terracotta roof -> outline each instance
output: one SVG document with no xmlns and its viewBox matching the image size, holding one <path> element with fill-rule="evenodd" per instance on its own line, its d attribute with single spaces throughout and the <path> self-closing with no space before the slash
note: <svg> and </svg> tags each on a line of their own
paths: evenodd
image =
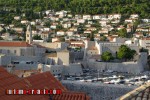
<svg viewBox="0 0 150 100">
<path fill-rule="evenodd" d="M 150 38 L 142 38 L 142 40 L 150 40 Z"/>
<path fill-rule="evenodd" d="M 53 100 L 90 100 L 90 98 L 86 95 L 84 94 L 86 93 L 77 92 L 73 92 L 67 91 L 69 92 L 63 92 L 62 95 L 57 95 L 53 97 Z"/>
<path fill-rule="evenodd" d="M 40 34 L 47 34 L 48 36 L 49 32 L 43 32 Z"/>
<path fill-rule="evenodd" d="M 31 45 L 36 45 L 36 47 L 41 48 L 46 48 L 46 47 L 39 44 L 34 43 Z"/>
<path fill-rule="evenodd" d="M 60 43 L 62 41 L 58 40 L 56 41 L 52 42 L 54 43 Z"/>
<path fill-rule="evenodd" d="M 85 43 L 82 41 L 69 41 L 72 43 Z"/>
<path fill-rule="evenodd" d="M 23 74 L 25 78 L 26 74 L 30 74 L 28 75 L 40 73 L 39 70 L 15 70 L 14 69 L 13 74 L 19 77 L 22 77 Z"/>
<path fill-rule="evenodd" d="M 142 35 L 143 37 L 143 33 L 139 32 L 138 32 L 134 34 L 137 35 Z"/>
<path fill-rule="evenodd" d="M 112 40 L 117 37 L 114 36 L 109 36 L 107 37 L 109 41 L 114 41 Z"/>
<path fill-rule="evenodd" d="M 0 47 L 33 47 L 31 45 L 26 42 L 0 42 Z"/>
<path fill-rule="evenodd" d="M 36 74 L 26 78 L 24 78 L 24 81 L 27 82 L 30 87 L 28 88 L 32 89 L 34 88 L 37 89 L 61 89 L 63 93 L 64 92 L 68 90 L 64 87 L 63 86 L 52 74 L 49 73 L 51 72 L 43 72 L 45 73 Z"/>
<path fill-rule="evenodd" d="M 52 96 L 52 100 L 90 100 L 90 98 L 84 93 L 73 92 L 67 91 L 67 89 L 56 79 L 55 78 L 50 72 L 47 72 L 36 74 L 26 78 L 19 78 L 16 76 L 7 72 L 3 67 L 0 67 L 0 99 L 3 100 L 49 100 L 49 96 L 47 95 L 5 95 L 6 89 L 60 89 L 62 90 L 62 94 L 60 95 L 54 95 Z"/>
<path fill-rule="evenodd" d="M 98 55 L 93 55 L 88 59 L 96 59 L 97 60 L 101 58 L 101 56 L 97 54 Z"/>
<path fill-rule="evenodd" d="M 46 57 L 57 57 L 57 53 L 48 53 L 47 52 Z"/>
<path fill-rule="evenodd" d="M 25 96 L 13 95 L 6 95 L 5 93 L 6 89 L 25 89 L 26 87 L 26 83 L 25 85 L 24 81 L 20 80 L 19 78 L 14 75 L 8 73 L 4 68 L 0 67 L 0 98 L 3 100 L 15 100 L 21 98 L 19 97 L 23 97 Z M 28 98 L 26 98 L 29 100 L 32 100 Z M 33 97 L 32 99 L 34 99 Z"/>
<path fill-rule="evenodd" d="M 128 93 L 118 99 L 119 100 L 150 100 L 150 83 L 146 83 L 148 84 L 143 85 Z"/>
<path fill-rule="evenodd" d="M 93 46 L 91 47 L 89 47 L 88 50 L 98 50 L 97 47 Z"/>
<path fill-rule="evenodd" d="M 85 45 L 83 44 L 70 44 L 70 46 L 81 47 L 85 47 Z"/>
<path fill-rule="evenodd" d="M 57 52 L 69 52 L 69 50 L 65 49 L 61 50 Z"/>
</svg>

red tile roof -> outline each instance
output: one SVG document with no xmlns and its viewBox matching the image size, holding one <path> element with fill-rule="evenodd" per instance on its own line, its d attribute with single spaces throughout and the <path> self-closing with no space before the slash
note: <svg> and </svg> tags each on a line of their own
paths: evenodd
<svg viewBox="0 0 150 100">
<path fill-rule="evenodd" d="M 31 44 L 34 45 L 39 48 L 46 48 L 46 47 L 35 43 Z"/>
<path fill-rule="evenodd" d="M 142 38 L 142 40 L 150 40 L 150 38 Z"/>
<path fill-rule="evenodd" d="M 98 50 L 97 47 L 93 46 L 91 47 L 89 47 L 88 50 Z"/>
<path fill-rule="evenodd" d="M 65 91 L 67 91 L 67 89 L 63 87 L 63 85 L 49 72 L 43 72 L 45 73 L 36 74 L 29 77 L 23 79 L 27 82 L 27 83 L 31 85 L 30 88 L 33 89 L 31 88 L 42 89 L 46 88 L 49 89 L 60 89 L 64 92 Z"/>
<path fill-rule="evenodd" d="M 0 42 L 0 47 L 33 47 L 31 45 L 26 42 Z"/>
<path fill-rule="evenodd" d="M 63 92 L 62 95 L 57 95 L 53 97 L 53 100 L 90 100 L 90 99 L 85 93 L 77 92 Z"/>
<path fill-rule="evenodd" d="M 52 96 L 52 100 L 90 100 L 90 99 L 85 93 L 71 92 L 69 91 L 54 77 L 53 76 L 50 72 L 46 72 L 33 75 L 29 77 L 21 79 L 14 75 L 9 73 L 2 67 L 0 67 L 0 99 L 3 100 L 49 100 L 49 96 L 47 95 L 5 95 L 6 89 L 60 89 L 62 90 L 62 94 L 60 95 L 54 95 Z"/>
</svg>

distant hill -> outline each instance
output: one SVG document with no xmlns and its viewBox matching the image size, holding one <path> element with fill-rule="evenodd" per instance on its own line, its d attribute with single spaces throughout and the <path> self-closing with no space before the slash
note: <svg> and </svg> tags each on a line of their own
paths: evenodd
<svg viewBox="0 0 150 100">
<path fill-rule="evenodd" d="M 1 10 L 7 8 L 16 9 L 17 13 L 22 12 L 24 12 L 28 10 L 33 10 L 33 12 L 37 12 L 50 9 L 53 9 L 57 11 L 60 10 L 70 10 L 72 13 L 77 14 L 102 14 L 119 13 L 129 15 L 134 13 L 138 13 L 142 18 L 150 18 L 150 1 L 148 0 L 0 0 L 0 8 Z"/>
</svg>

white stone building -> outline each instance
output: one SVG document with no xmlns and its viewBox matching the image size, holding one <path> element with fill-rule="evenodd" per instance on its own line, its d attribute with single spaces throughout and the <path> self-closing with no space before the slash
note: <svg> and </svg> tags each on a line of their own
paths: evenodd
<svg viewBox="0 0 150 100">
<path fill-rule="evenodd" d="M 101 18 L 101 16 L 99 15 L 93 15 L 93 20 L 100 20 Z"/>
<path fill-rule="evenodd" d="M 66 35 L 65 34 L 65 32 L 63 31 L 57 31 L 57 35 L 60 36 Z"/>
<path fill-rule="evenodd" d="M 85 23 L 85 19 L 77 19 L 77 23 Z"/>
<path fill-rule="evenodd" d="M 83 15 L 83 19 L 86 20 L 91 20 L 92 19 L 91 15 Z"/>
<path fill-rule="evenodd" d="M 108 17 L 109 20 L 116 19 L 120 19 L 121 18 L 121 14 L 112 14 L 108 15 Z"/>
<path fill-rule="evenodd" d="M 139 43 L 140 47 L 142 47 L 146 49 L 148 49 L 149 53 L 150 56 L 150 38 L 142 38 L 144 39 L 139 39 Z"/>
</svg>

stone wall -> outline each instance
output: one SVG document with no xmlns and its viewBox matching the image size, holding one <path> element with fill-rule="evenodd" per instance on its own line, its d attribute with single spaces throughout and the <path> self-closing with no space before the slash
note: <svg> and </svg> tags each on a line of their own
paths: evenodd
<svg viewBox="0 0 150 100">
<path fill-rule="evenodd" d="M 40 63 L 44 63 L 45 61 L 46 60 L 42 58 L 44 57 L 38 56 L 13 56 L 1 55 L 0 58 L 0 65 L 4 66 L 8 66 L 10 64 L 14 65 L 16 67 L 13 69 L 18 70 L 37 70 L 38 64 Z"/>
<path fill-rule="evenodd" d="M 42 57 L 30 56 L 31 57 L 23 56 L 4 56 L 6 57 L 2 57 L 1 60 L 2 61 L 3 61 L 1 65 L 8 66 L 6 65 L 11 64 L 11 61 L 12 63 L 15 67 L 16 70 L 36 70 L 38 66 L 38 63 L 42 63 Z M 20 62 L 18 64 L 14 64 L 13 62 Z M 28 62 L 34 62 L 32 63 L 26 63 Z"/>
<path fill-rule="evenodd" d="M 77 59 L 83 59 L 84 53 L 84 51 L 79 51 L 81 52 L 71 52 L 70 59 L 75 60 L 73 59 L 77 60 L 75 59 L 79 60 Z"/>
<path fill-rule="evenodd" d="M 44 67 L 42 69 L 45 73 L 45 71 L 49 71 L 54 75 L 59 75 L 57 74 L 66 75 L 74 75 L 78 76 L 83 75 L 82 68 L 81 69 L 81 64 L 77 64 L 73 63 L 75 64 L 70 64 L 66 66 L 62 65 L 43 65 L 39 64 L 38 66 L 40 67 Z"/>
<path fill-rule="evenodd" d="M 98 49 L 99 48 L 100 52 L 100 56 L 103 52 L 107 51 L 111 52 L 115 57 L 116 51 L 117 53 L 121 45 L 126 45 L 131 48 L 131 49 L 137 51 L 135 52 L 139 53 L 139 47 L 138 46 L 134 44 L 130 44 L 129 46 L 129 44 L 119 43 L 99 43 L 99 45 L 100 46 L 96 45 Z"/>
<path fill-rule="evenodd" d="M 148 54 L 146 52 L 142 52 L 141 51 L 140 56 L 139 62 L 143 65 L 146 70 L 148 66 L 147 65 L 147 60 Z"/>
<path fill-rule="evenodd" d="M 3 55 L 1 56 L 0 57 L 0 64 L 1 66 L 5 66 L 11 63 L 11 58 L 12 57 Z"/>
<path fill-rule="evenodd" d="M 62 74 L 64 67 L 63 65 L 44 65 L 43 69 L 44 73 L 45 71 L 49 71 L 54 75 Z"/>
<path fill-rule="evenodd" d="M 70 58 L 70 54 L 69 51 L 66 50 L 66 51 L 57 52 L 58 62 L 59 65 L 69 65 L 70 61 L 69 56 Z"/>
<path fill-rule="evenodd" d="M 80 64 L 72 63 L 74 64 L 69 64 L 69 65 L 64 67 L 64 69 L 63 74 L 66 75 L 74 75 L 78 76 L 83 75 L 83 73 L 82 69 L 81 64 Z"/>
<path fill-rule="evenodd" d="M 140 56 L 138 60 L 137 61 L 123 62 L 98 62 L 94 60 L 96 59 L 89 59 L 87 63 L 89 67 L 96 70 L 103 71 L 111 70 L 121 72 L 127 72 L 135 74 L 135 73 L 139 73 L 145 70 L 143 69 L 146 68 L 147 60 L 147 53 L 143 53 L 143 52 L 138 56 Z"/>
<path fill-rule="evenodd" d="M 59 42 L 55 43 L 39 43 L 39 45 L 43 46 L 50 50 L 59 51 L 67 48 L 68 44 L 64 42 L 65 43 L 61 42 L 57 43 Z"/>
<path fill-rule="evenodd" d="M 34 56 L 35 52 L 33 47 L 0 47 L 1 53 L 4 54 L 12 56 Z"/>
<path fill-rule="evenodd" d="M 112 71 L 124 72 L 135 73 L 139 73 L 143 71 L 144 71 L 144 69 L 141 63 L 135 62 L 124 62 L 120 63 L 110 62 L 99 62 L 93 61 L 95 62 L 92 61 L 90 62 L 88 62 L 88 66 L 93 69 L 101 71 L 114 70 Z"/>
<path fill-rule="evenodd" d="M 123 85 L 113 85 L 98 83 L 90 83 L 76 82 L 72 81 L 74 82 L 68 81 L 62 81 L 62 83 L 68 90 L 73 91 L 84 92 L 88 95 L 90 96 L 91 100 L 114 100 L 119 97 L 131 91 L 137 87 L 135 87 L 131 86 L 133 87 L 131 87 Z"/>
</svg>

